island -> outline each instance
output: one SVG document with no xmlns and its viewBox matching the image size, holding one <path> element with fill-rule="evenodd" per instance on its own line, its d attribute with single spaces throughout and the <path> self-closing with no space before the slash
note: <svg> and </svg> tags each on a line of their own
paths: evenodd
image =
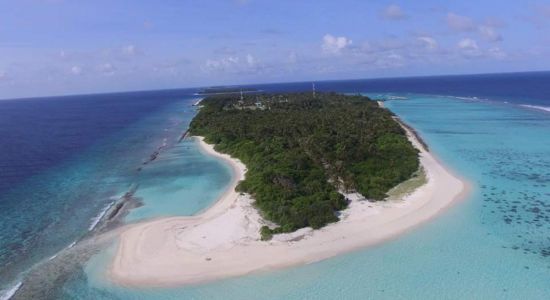
<svg viewBox="0 0 550 300">
<path fill-rule="evenodd" d="M 343 194 L 357 191 L 368 199 L 383 200 L 390 189 L 411 177 L 419 168 L 418 150 L 408 141 L 405 130 L 395 121 L 391 113 L 366 97 L 345 95 L 333 93 L 295 93 L 291 94 L 269 94 L 240 96 L 236 95 L 224 95 L 206 98 L 200 103 L 204 106 L 190 124 L 190 134 L 204 137 L 207 143 L 214 144 L 216 150 L 241 160 L 247 167 L 247 177 L 237 185 L 238 191 L 252 195 L 256 206 L 264 218 L 277 224 L 273 229 L 265 225 L 261 231 L 263 240 L 269 239 L 272 234 L 290 232 L 306 227 L 317 229 L 338 220 L 338 212 L 347 207 L 348 201 Z"/>
<path fill-rule="evenodd" d="M 204 282 L 261 271 L 315 262 L 391 239 L 436 216 L 457 199 L 463 198 L 469 185 L 438 162 L 419 139 L 418 133 L 377 102 L 363 96 L 331 93 L 286 93 L 282 94 L 226 94 L 209 96 L 201 101 L 200 110 L 191 123 L 189 130 L 206 154 L 225 160 L 231 167 L 234 175 L 230 186 L 212 207 L 194 216 L 169 217 L 128 225 L 121 230 L 120 239 L 107 275 L 116 283 L 133 286 L 174 286 Z"/>
</svg>

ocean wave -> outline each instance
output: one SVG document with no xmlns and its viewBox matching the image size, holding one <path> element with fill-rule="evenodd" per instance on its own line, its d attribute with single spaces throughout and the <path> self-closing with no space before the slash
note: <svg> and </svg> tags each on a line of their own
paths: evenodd
<svg viewBox="0 0 550 300">
<path fill-rule="evenodd" d="M 75 241 L 74 241 L 66 247 L 68 248 L 66 249 L 69 249 L 75 246 L 77 242 Z"/>
<path fill-rule="evenodd" d="M 10 288 L 9 289 L 0 291 L 0 300 L 8 300 L 12 298 L 22 285 L 22 282 L 18 282 L 17 284 Z"/>
<path fill-rule="evenodd" d="M 65 249 L 69 249 L 75 246 L 77 242 L 78 241 L 74 241 L 70 243 Z M 55 254 L 48 259 L 49 260 L 51 261 L 52 260 L 56 258 L 59 254 L 59 252 Z"/>
<path fill-rule="evenodd" d="M 91 231 L 95 229 L 95 228 L 102 219 L 109 209 L 115 204 L 118 199 L 119 198 L 117 198 L 105 206 L 102 210 L 96 217 L 92 219 L 92 222 L 89 227 L 89 231 Z M 73 243 L 69 248 L 75 245 Z"/>
<path fill-rule="evenodd" d="M 194 101 L 194 104 L 191 106 L 196 106 L 200 105 L 200 104 L 204 98 L 198 98 L 200 99 L 196 99 L 192 100 Z"/>
<path fill-rule="evenodd" d="M 390 95 L 386 98 L 389 100 L 408 100 L 408 98 L 403 96 L 396 96 Z"/>
<path fill-rule="evenodd" d="M 476 96 L 458 96 L 446 95 L 442 95 L 440 96 L 451 98 L 468 101 L 473 101 L 482 102 L 491 101 L 490 99 L 484 98 L 480 98 Z"/>
<path fill-rule="evenodd" d="M 520 105 L 520 106 L 528 108 L 540 110 L 548 112 L 550 112 L 550 107 L 545 106 L 529 105 L 527 104 L 524 104 Z"/>
</svg>

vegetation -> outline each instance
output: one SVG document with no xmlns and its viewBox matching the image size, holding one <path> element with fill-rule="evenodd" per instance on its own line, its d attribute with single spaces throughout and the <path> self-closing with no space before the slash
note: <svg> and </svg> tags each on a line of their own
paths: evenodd
<svg viewBox="0 0 550 300">
<path fill-rule="evenodd" d="M 247 95 L 242 100 L 240 95 L 221 95 L 208 97 L 201 102 L 202 108 L 190 125 L 190 132 L 195 135 L 205 136 L 206 142 L 216 144 L 215 149 L 240 159 L 248 168 L 246 179 L 237 186 L 238 190 L 253 195 L 257 206 L 265 218 L 280 225 L 276 229 L 262 228 L 261 232 L 264 239 L 269 239 L 273 233 L 290 232 L 305 227 L 319 228 L 338 219 L 337 212 L 347 206 L 347 201 L 339 190 L 356 191 L 372 200 L 383 200 L 390 189 L 411 177 L 419 168 L 418 152 L 407 139 L 405 133 L 389 111 L 378 107 L 377 103 L 363 96 L 350 96 L 332 93 L 324 93 L 314 96 L 304 93 Z"/>
<path fill-rule="evenodd" d="M 423 185 L 427 183 L 427 177 L 424 170 L 421 166 L 412 176 L 412 177 L 394 187 L 387 192 L 387 198 L 385 199 L 392 200 L 397 200 L 402 199 L 406 196 L 412 193 L 416 190 Z"/>
</svg>

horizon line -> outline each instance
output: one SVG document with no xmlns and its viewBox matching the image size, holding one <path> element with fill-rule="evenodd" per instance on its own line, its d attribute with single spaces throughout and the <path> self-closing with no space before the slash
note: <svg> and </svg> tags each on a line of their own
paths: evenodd
<svg viewBox="0 0 550 300">
<path fill-rule="evenodd" d="M 350 81 L 373 80 L 405 79 L 420 78 L 449 77 L 474 76 L 493 75 L 507 75 L 516 74 L 539 73 L 549 73 L 550 70 L 535 70 L 531 71 L 516 71 L 494 72 L 473 73 L 453 74 L 416 75 L 404 76 L 390 76 L 374 77 L 358 78 L 336 79 L 310 80 L 300 80 L 294 81 L 274 82 L 248 83 L 221 85 L 216 85 L 183 87 L 179 87 L 158 89 L 136 90 L 115 91 L 92 93 L 63 94 L 12 98 L 0 98 L 1 101 L 31 100 L 53 98 L 66 98 L 84 96 L 95 96 L 115 94 L 125 94 L 151 92 L 170 91 L 198 89 L 217 87 L 223 87 L 228 88 L 239 87 L 286 84 L 293 83 L 297 84 L 302 83 L 312 83 L 333 82 Z"/>
</svg>

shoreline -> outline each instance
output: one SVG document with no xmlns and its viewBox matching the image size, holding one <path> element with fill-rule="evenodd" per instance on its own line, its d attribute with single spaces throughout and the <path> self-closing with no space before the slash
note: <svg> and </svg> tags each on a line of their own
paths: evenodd
<svg viewBox="0 0 550 300">
<path fill-rule="evenodd" d="M 272 241 L 260 241 L 259 228 L 266 223 L 252 205 L 253 201 L 249 195 L 241 195 L 235 191 L 236 184 L 245 177 L 246 167 L 238 160 L 215 151 L 213 145 L 206 144 L 201 137 L 197 138 L 202 150 L 208 154 L 226 161 L 231 167 L 234 175 L 231 183 L 215 204 L 194 216 L 164 218 L 131 225 L 121 233 L 119 245 L 107 276 L 116 283 L 127 286 L 141 286 L 156 287 L 177 286 L 201 283 L 258 272 L 317 262 L 328 258 L 378 244 L 396 237 L 437 216 L 456 200 L 464 198 L 468 191 L 468 184 L 455 176 L 448 170 L 430 153 L 424 150 L 421 143 L 408 128 L 404 128 L 410 140 L 419 151 L 420 162 L 426 173 L 427 183 L 399 200 L 375 202 L 364 201 L 359 194 L 347 195 L 351 202 L 341 213 L 340 221 L 316 230 L 304 228 L 292 233 L 274 235 Z"/>
</svg>

